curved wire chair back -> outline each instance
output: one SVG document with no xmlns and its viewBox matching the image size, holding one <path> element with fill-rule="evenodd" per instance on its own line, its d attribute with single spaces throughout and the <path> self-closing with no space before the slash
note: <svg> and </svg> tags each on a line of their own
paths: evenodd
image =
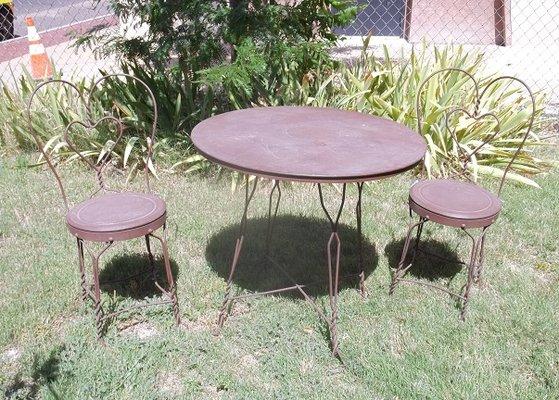
<svg viewBox="0 0 559 400">
<path fill-rule="evenodd" d="M 95 173 L 98 189 L 90 196 L 92 197 L 100 192 L 114 191 L 106 184 L 103 173 L 111 158 L 112 153 L 116 145 L 121 141 L 124 131 L 124 123 L 119 114 L 114 113 L 95 119 L 93 114 L 92 103 L 92 97 L 102 82 L 111 78 L 123 77 L 135 80 L 144 87 L 152 102 L 154 114 L 153 121 L 147 141 L 147 151 L 144 168 L 146 191 L 151 193 L 149 165 L 153 162 L 153 149 L 158 119 L 158 110 L 154 94 L 144 81 L 129 74 L 119 73 L 106 75 L 99 79 L 84 93 L 74 84 L 66 80 L 60 79 L 49 80 L 38 85 L 32 93 L 27 104 L 27 115 L 29 130 L 35 141 L 47 165 L 54 175 L 67 211 L 69 210 L 69 203 L 67 194 L 60 175 L 56 168 L 57 164 L 48 153 L 40 137 L 34 129 L 32 112 L 33 100 L 43 87 L 54 84 L 66 85 L 76 92 L 81 103 L 85 108 L 85 120 L 73 120 L 66 125 L 63 132 L 63 139 L 68 148 L 77 155 L 82 162 Z M 86 130 L 94 130 L 102 124 L 112 124 L 116 128 L 117 137 L 104 151 L 95 163 L 75 146 L 69 135 L 72 129 L 79 126 Z"/>
<path fill-rule="evenodd" d="M 468 179 L 467 170 L 473 159 L 481 152 L 484 147 L 492 142 L 497 136 L 501 132 L 502 122 L 498 116 L 492 112 L 480 112 L 481 103 L 490 89 L 498 82 L 509 79 L 510 83 L 517 82 L 525 89 L 529 97 L 531 109 L 530 115 L 520 142 L 514 152 L 504 169 L 498 187 L 497 195 L 500 196 L 507 174 L 521 151 L 532 129 L 534 123 L 536 112 L 536 103 L 535 98 L 532 92 L 525 82 L 515 77 L 509 76 L 503 76 L 492 79 L 486 84 L 482 91 L 479 83 L 471 73 L 459 68 L 446 68 L 437 71 L 428 76 L 420 85 L 418 88 L 416 100 L 416 110 L 419 134 L 423 136 L 424 132 L 423 110 L 421 97 L 423 89 L 433 78 L 441 74 L 448 74 L 454 72 L 465 75 L 467 81 L 471 81 L 474 98 L 473 109 L 462 106 L 455 106 L 445 110 L 444 115 L 444 127 L 449 133 L 458 151 L 461 164 L 461 168 L 453 177 L 464 178 Z M 495 126 L 492 133 L 490 133 L 477 145 L 472 149 L 466 149 L 464 145 L 460 143 L 456 133 L 456 125 L 452 126 L 451 119 L 461 114 L 476 121 L 488 121 L 493 122 Z"/>
</svg>

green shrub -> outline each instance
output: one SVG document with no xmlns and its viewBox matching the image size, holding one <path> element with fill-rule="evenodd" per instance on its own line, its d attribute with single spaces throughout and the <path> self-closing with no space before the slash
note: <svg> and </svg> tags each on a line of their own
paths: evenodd
<svg viewBox="0 0 559 400">
<path fill-rule="evenodd" d="M 278 52 L 269 60 L 252 41 L 248 40 L 235 49 L 237 56 L 234 62 L 230 64 L 224 64 L 201 71 L 198 75 L 201 82 L 207 87 L 218 93 L 223 93 L 229 101 L 231 107 L 237 109 L 256 106 L 298 105 L 305 101 L 307 94 L 301 85 L 317 70 L 329 73 L 340 65 L 331 59 L 323 44 L 310 42 L 302 44 L 295 48 L 288 45 L 283 46 L 279 45 L 273 50 Z"/>
<path fill-rule="evenodd" d="M 283 63 L 285 51 L 290 53 L 289 59 L 298 55 L 303 58 L 295 61 L 302 67 L 316 65 L 306 52 L 298 51 L 299 47 L 312 43 L 323 48 L 331 47 L 338 39 L 333 33 L 333 27 L 348 25 L 355 16 L 358 9 L 354 0 L 303 0 L 279 4 L 275 1 L 262 0 L 212 1 L 201 0 L 175 1 L 152 0 L 140 2 L 133 0 L 111 0 L 110 5 L 116 16 L 137 26 L 145 26 L 146 32 L 142 35 L 129 35 L 125 32 L 101 30 L 90 32 L 79 39 L 76 45 L 90 47 L 101 55 L 110 54 L 126 62 L 140 63 L 159 73 L 166 73 L 170 65 L 181 70 L 183 75 L 194 81 L 198 72 L 218 65 L 222 67 L 235 59 L 235 49 L 250 41 L 264 57 L 264 63 L 274 70 L 278 63 Z M 319 56 L 323 57 L 327 55 L 323 50 Z M 301 73 L 305 73 L 304 68 L 300 68 Z"/>
</svg>

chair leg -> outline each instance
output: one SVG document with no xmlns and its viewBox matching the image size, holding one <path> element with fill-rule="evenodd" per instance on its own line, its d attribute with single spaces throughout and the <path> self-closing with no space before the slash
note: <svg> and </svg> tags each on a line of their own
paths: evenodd
<svg viewBox="0 0 559 400">
<path fill-rule="evenodd" d="M 150 239 L 150 235 L 146 235 L 145 237 L 146 247 L 148 252 L 148 256 L 150 265 L 151 273 L 153 281 L 156 281 L 157 276 L 156 275 L 155 259 L 151 249 Z"/>
<path fill-rule="evenodd" d="M 92 262 L 94 293 L 93 292 L 95 315 L 96 323 L 97 339 L 101 342 L 103 342 L 104 324 L 104 313 L 101 304 L 100 282 L 99 279 L 99 262 L 100 258 L 113 244 L 113 242 L 107 242 L 100 252 L 96 254 L 92 252 L 88 249 L 88 253 L 90 254 Z M 83 247 L 83 241 L 82 243 L 82 249 Z"/>
<path fill-rule="evenodd" d="M 94 304 L 96 327 L 97 334 L 97 338 L 100 342 L 102 340 L 103 332 L 103 310 L 101 306 L 100 284 L 99 279 L 99 260 L 100 254 L 96 256 L 94 255 L 91 256 L 92 260 L 93 277 L 94 289 Z"/>
<path fill-rule="evenodd" d="M 393 272 L 392 279 L 389 291 L 389 295 L 393 294 L 395 289 L 398 282 L 412 265 L 414 261 L 422 231 L 423 225 L 427 220 L 421 216 L 420 221 L 414 224 L 410 224 L 408 230 L 401 256 L 397 269 Z M 404 267 L 405 262 L 409 249 L 412 238 L 413 231 L 416 227 L 417 229 L 416 243 L 415 243 L 410 264 Z"/>
<path fill-rule="evenodd" d="M 166 225 L 163 225 L 163 236 L 161 241 L 164 259 L 165 268 L 167 280 L 169 286 L 168 290 L 171 295 L 171 298 L 173 306 L 173 313 L 177 327 L 181 323 L 180 317 L 177 293 L 176 285 L 174 279 L 171 267 L 170 259 L 167 242 Z"/>
<path fill-rule="evenodd" d="M 164 293 L 162 294 L 169 296 L 172 303 L 174 317 L 176 325 L 179 326 L 181 322 L 176 285 L 172 271 L 167 241 L 167 230 L 166 225 L 163 225 L 163 234 L 159 236 L 153 233 L 147 235 L 156 239 L 160 242 L 163 254 L 164 261 L 164 265 L 168 287 L 166 291 L 158 284 L 156 279 L 154 279 L 155 285 Z M 154 263 L 153 256 L 150 249 L 150 243 L 148 237 L 146 237 L 146 242 L 150 256 L 150 262 Z"/>
<path fill-rule="evenodd" d="M 419 246 L 420 241 L 422 234 L 424 224 L 427 220 L 424 218 L 420 218 L 420 223 L 417 227 L 416 239 L 415 240 L 414 246 L 412 252 L 412 258 L 410 264 L 412 264 L 415 260 Z"/>
<path fill-rule="evenodd" d="M 481 282 L 482 274 L 483 270 L 484 256 L 485 234 L 483 233 L 482 233 L 481 241 L 479 250 L 477 258 L 477 263 L 475 275 L 474 283 L 479 285 Z"/>
<path fill-rule="evenodd" d="M 470 261 L 468 265 L 468 274 L 467 281 L 463 289 L 460 315 L 460 319 L 464 321 L 466 315 L 471 292 L 472 285 L 479 279 L 480 267 L 480 260 L 483 256 L 483 247 L 486 228 L 484 228 L 481 234 L 478 238 L 474 238 L 471 234 L 464 229 L 463 230 L 472 240 L 472 248 L 470 256 Z"/>
<path fill-rule="evenodd" d="M 87 301 L 88 294 L 87 289 L 87 284 L 85 270 L 84 252 L 83 243 L 83 239 L 77 238 L 78 257 L 79 261 L 79 266 L 81 282 L 81 296 L 83 304 Z"/>
</svg>

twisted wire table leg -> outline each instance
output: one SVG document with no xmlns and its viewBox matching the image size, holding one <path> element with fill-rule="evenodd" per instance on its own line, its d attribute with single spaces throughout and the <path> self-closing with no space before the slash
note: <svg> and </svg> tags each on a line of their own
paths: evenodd
<svg viewBox="0 0 559 400">
<path fill-rule="evenodd" d="M 358 200 L 356 206 L 357 232 L 358 230 L 358 251 L 360 275 L 359 276 L 359 288 L 362 298 L 366 298 L 365 277 L 364 261 L 363 252 L 362 222 L 362 200 L 363 182 L 357 182 L 358 194 Z"/>
<path fill-rule="evenodd" d="M 87 288 L 87 284 L 85 270 L 84 252 L 83 243 L 82 239 L 78 238 L 77 239 L 78 256 L 79 262 L 79 266 L 81 282 L 81 298 L 83 303 L 87 302 L 88 295 Z"/>
<path fill-rule="evenodd" d="M 331 344 L 332 355 L 338 357 L 339 355 L 339 347 L 337 323 L 338 319 L 338 298 L 339 276 L 341 245 L 341 241 L 338 234 L 339 220 L 345 203 L 346 185 L 344 182 L 342 190 L 342 199 L 336 217 L 332 218 L 325 205 L 322 190 L 321 184 L 318 184 L 319 194 L 321 205 L 331 225 L 331 234 L 327 246 L 327 265 L 329 277 L 329 296 L 331 312 L 328 324 L 329 328 Z M 335 243 L 335 255 L 332 254 L 332 244 Z"/>
<path fill-rule="evenodd" d="M 332 354 L 337 357 L 338 354 L 338 344 L 339 346 L 337 329 L 338 311 L 338 296 L 339 274 L 341 242 L 337 231 L 333 231 L 330 236 L 327 248 L 329 280 L 329 293 L 331 312 L 330 330 L 332 349 Z M 332 262 L 334 258 L 335 261 L 335 265 L 334 276 L 332 272 Z M 335 253 L 334 257 L 332 255 L 332 245 L 333 241 L 335 245 Z"/>
<path fill-rule="evenodd" d="M 234 253 L 227 282 L 226 290 L 224 294 L 224 298 L 220 308 L 218 320 L 218 328 L 222 328 L 228 315 L 230 307 L 232 303 L 232 282 L 241 252 L 246 228 L 248 208 L 251 201 L 254 195 L 258 181 L 258 178 L 254 177 L 254 182 L 251 190 L 249 192 L 249 177 L 247 174 L 245 185 L 245 203 L 239 231 L 236 241 Z"/>
<path fill-rule="evenodd" d="M 413 263 L 417 249 L 417 242 L 414 251 L 412 262 L 405 267 L 404 267 L 407 256 L 412 238 L 413 229 L 417 228 L 418 230 L 417 241 L 421 234 L 421 230 L 425 220 L 424 218 L 420 218 L 420 219 L 417 223 L 413 224 L 410 223 L 404 244 L 400 260 L 398 265 L 396 271 L 393 272 L 391 283 L 389 290 L 389 295 L 392 295 L 394 293 L 396 286 L 400 279 L 402 279 L 405 274 L 413 264 Z"/>
<path fill-rule="evenodd" d="M 281 189 L 279 180 L 274 180 L 272 189 L 269 194 L 268 211 L 267 227 L 266 246 L 266 255 L 268 256 L 270 253 L 270 244 L 273 232 L 274 225 L 277 215 L 281 198 Z M 273 196 L 277 191 L 277 196 L 276 201 L 274 206 L 273 204 Z"/>
</svg>

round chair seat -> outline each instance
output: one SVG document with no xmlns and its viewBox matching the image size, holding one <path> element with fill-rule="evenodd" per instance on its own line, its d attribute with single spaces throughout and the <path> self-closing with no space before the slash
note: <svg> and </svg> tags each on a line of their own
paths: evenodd
<svg viewBox="0 0 559 400">
<path fill-rule="evenodd" d="M 77 205 L 68 212 L 66 218 L 67 225 L 72 235 L 85 240 L 104 242 L 126 240 L 147 235 L 164 225 L 166 218 L 166 206 L 164 201 L 159 197 L 151 194 L 130 192 L 121 193 L 106 193 L 100 196 L 92 198 Z"/>
<path fill-rule="evenodd" d="M 496 219 L 502 208 L 501 200 L 490 192 L 472 183 L 454 180 L 427 180 L 418 182 L 410 188 L 410 207 L 417 214 L 430 220 L 444 225 L 467 228 L 481 228 L 491 225 Z"/>
</svg>

